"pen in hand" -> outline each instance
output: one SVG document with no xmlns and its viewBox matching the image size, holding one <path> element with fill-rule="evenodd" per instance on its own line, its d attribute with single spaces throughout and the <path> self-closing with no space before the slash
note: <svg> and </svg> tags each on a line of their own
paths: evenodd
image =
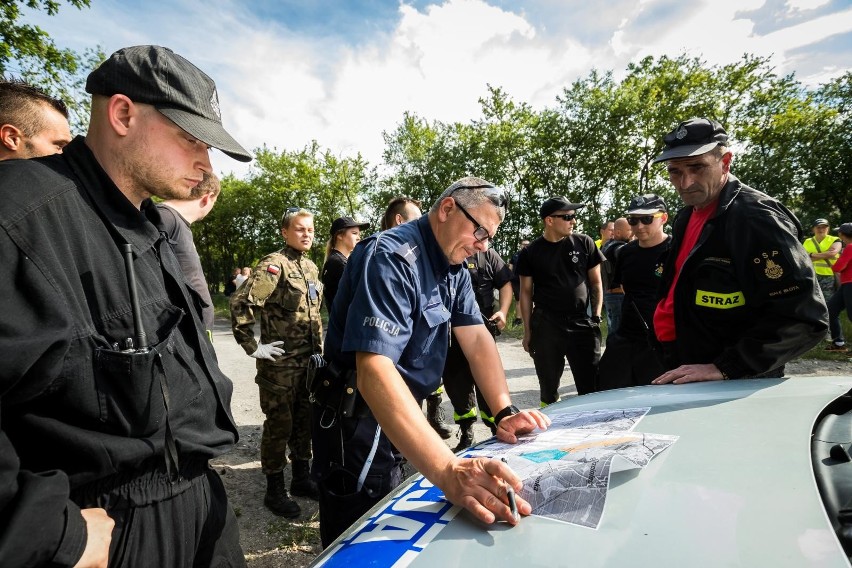
<svg viewBox="0 0 852 568">
<path fill-rule="evenodd" d="M 515 521 L 518 521 L 520 517 L 517 506 L 514 489 L 509 485 L 507 483 L 506 487 L 510 510 Z M 507 458 L 501 456 L 501 461 L 508 466 Z"/>
</svg>

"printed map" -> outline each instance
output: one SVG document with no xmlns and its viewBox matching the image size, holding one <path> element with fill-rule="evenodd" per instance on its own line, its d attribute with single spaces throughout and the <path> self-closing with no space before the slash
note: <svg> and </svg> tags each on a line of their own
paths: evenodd
<svg viewBox="0 0 852 568">
<path fill-rule="evenodd" d="M 552 416 L 549 430 L 522 437 L 517 444 L 506 444 L 492 439 L 473 447 L 464 453 L 465 457 L 505 458 L 508 464 L 524 481 L 524 487 L 520 495 L 534 507 L 532 514 L 596 529 L 602 517 L 611 473 L 615 463 L 617 470 L 645 467 L 653 458 L 676 441 L 678 436 L 637 433 L 632 431 L 650 408 L 585 411 Z"/>
</svg>

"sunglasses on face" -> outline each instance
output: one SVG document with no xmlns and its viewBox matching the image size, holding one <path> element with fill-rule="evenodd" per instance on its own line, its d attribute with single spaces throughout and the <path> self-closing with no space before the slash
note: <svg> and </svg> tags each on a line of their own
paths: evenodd
<svg viewBox="0 0 852 568">
<path fill-rule="evenodd" d="M 561 214 L 557 215 L 550 215 L 550 217 L 559 218 L 565 221 L 571 221 L 576 219 L 576 214 Z"/>
<path fill-rule="evenodd" d="M 650 225 L 656 217 L 657 218 L 662 217 L 663 213 L 661 212 L 651 215 L 640 216 L 632 217 L 628 217 L 627 221 L 630 226 L 637 226 L 640 222 L 645 225 Z"/>
</svg>

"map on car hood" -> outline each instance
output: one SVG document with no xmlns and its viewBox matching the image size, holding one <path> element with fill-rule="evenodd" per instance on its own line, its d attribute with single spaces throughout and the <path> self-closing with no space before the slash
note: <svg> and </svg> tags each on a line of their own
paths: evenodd
<svg viewBox="0 0 852 568">
<path fill-rule="evenodd" d="M 520 437 L 517 444 L 507 444 L 492 439 L 477 445 L 464 452 L 465 457 L 505 458 L 508 464 L 525 483 L 520 495 L 532 505 L 532 514 L 590 528 L 597 528 L 602 518 L 611 472 L 644 467 L 657 455 L 676 441 L 676 436 L 632 432 L 636 425 L 651 408 L 634 408 L 630 409 L 584 411 L 551 416 L 552 423 L 548 430 Z"/>
<path fill-rule="evenodd" d="M 461 455 L 468 457 L 504 458 L 524 481 L 522 496 L 533 505 L 532 514 L 595 529 L 601 522 L 611 471 L 643 467 L 655 456 L 676 441 L 677 437 L 632 432 L 634 428 L 650 408 L 634 409 L 586 411 L 551 415 L 552 425 L 545 431 L 538 431 L 522 437 L 517 444 L 504 444 L 492 439 L 471 448 Z M 462 509 L 447 501 L 442 491 L 422 476 L 418 476 L 407 486 L 342 537 L 314 564 L 315 568 L 347 568 L 354 565 L 402 568 L 411 564 L 430 543 L 436 540 Z"/>
</svg>

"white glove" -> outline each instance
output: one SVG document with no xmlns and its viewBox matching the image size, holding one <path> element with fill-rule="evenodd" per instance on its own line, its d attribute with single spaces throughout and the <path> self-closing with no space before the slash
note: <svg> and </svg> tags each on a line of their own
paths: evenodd
<svg viewBox="0 0 852 568">
<path fill-rule="evenodd" d="M 284 341 L 274 341 L 269 344 L 265 344 L 259 343 L 256 351 L 251 354 L 251 357 L 259 359 L 266 359 L 274 362 L 276 356 L 284 355 L 287 352 L 279 345 L 283 345 Z"/>
</svg>

